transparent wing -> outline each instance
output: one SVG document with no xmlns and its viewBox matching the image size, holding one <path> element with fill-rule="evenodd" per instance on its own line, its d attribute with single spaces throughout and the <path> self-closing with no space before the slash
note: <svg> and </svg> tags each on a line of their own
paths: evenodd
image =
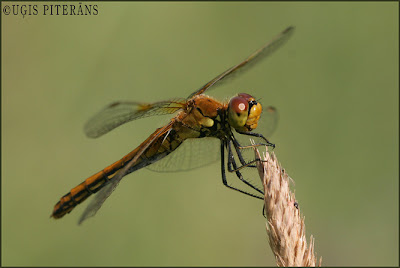
<svg viewBox="0 0 400 268">
<path fill-rule="evenodd" d="M 150 170 L 160 172 L 168 172 L 183 171 L 201 167 L 212 163 L 219 162 L 220 158 L 220 151 L 219 153 L 220 145 L 220 140 L 216 138 L 208 137 L 203 138 L 188 139 L 183 142 L 180 146 L 167 156 L 160 160 L 146 167 Z"/>
<path fill-rule="evenodd" d="M 197 168 L 220 161 L 220 139 L 213 137 L 206 137 L 204 138 L 188 139 L 183 142 L 183 144 L 170 154 L 164 158 L 146 167 L 150 170 L 158 172 L 169 172 L 184 171 Z M 270 138 L 273 133 L 276 129 L 278 121 L 278 113 L 275 107 L 269 106 L 264 109 L 260 120 L 259 127 L 254 131 L 263 134 L 266 138 Z M 244 135 L 237 134 L 237 139 L 242 143 L 248 145 L 250 144 L 250 139 L 254 139 L 260 143 L 265 143 L 264 140 Z M 244 151 L 250 151 L 250 155 L 253 156 L 253 151 L 247 149 Z"/>
<path fill-rule="evenodd" d="M 263 135 L 267 138 L 270 138 L 273 133 L 276 129 L 278 124 L 279 119 L 279 115 L 277 110 L 276 108 L 272 106 L 267 106 L 269 107 L 264 108 L 259 121 L 259 126 L 254 131 L 259 133 Z"/>
<path fill-rule="evenodd" d="M 101 136 L 115 128 L 127 122 L 149 116 L 158 115 L 171 114 L 177 111 L 183 107 L 185 103 L 185 99 L 177 99 L 177 100 L 154 102 L 156 103 L 149 103 L 131 102 L 123 101 L 112 103 L 91 118 L 84 126 L 84 131 L 87 136 L 91 138 L 96 138 Z"/>
<path fill-rule="evenodd" d="M 79 225 L 84 221 L 89 218 L 94 216 L 101 207 L 105 201 L 111 194 L 115 189 L 116 188 L 123 177 L 124 176 L 118 176 L 116 175 L 110 182 L 109 184 L 102 188 L 99 192 L 95 194 L 93 198 L 85 209 L 85 210 L 82 214 L 78 222 Z"/>
<path fill-rule="evenodd" d="M 191 94 L 188 98 L 204 93 L 208 89 L 216 84 L 220 85 L 222 84 L 221 80 L 226 81 L 226 77 L 232 77 L 233 73 L 239 74 L 240 69 L 240 74 L 249 69 L 257 63 L 267 57 L 271 54 L 277 49 L 285 43 L 292 34 L 294 30 L 294 26 L 290 26 L 282 32 L 276 36 L 269 42 L 252 54 L 242 62 L 230 68 L 213 79 L 206 84 L 198 90 Z"/>
<path fill-rule="evenodd" d="M 165 172 L 182 171 L 197 168 L 220 161 L 220 139 L 208 137 L 206 138 L 188 139 L 172 153 L 164 158 L 148 166 L 148 169 L 159 172 Z M 97 212 L 119 184 L 129 167 L 129 165 L 122 169 L 111 179 L 110 183 L 98 192 L 94 196 L 84 211 L 79 220 L 78 224 L 95 215 Z M 247 148 L 238 149 L 245 163 L 249 163 L 255 159 L 254 151 L 250 145 L 250 139 L 255 140 L 256 144 L 264 143 L 265 141 L 259 138 L 238 134 L 236 137 L 239 143 Z M 250 166 L 240 169 L 244 179 L 258 188 L 262 190 L 262 184 L 260 184 L 256 169 Z M 234 172 L 227 172 L 227 177 L 229 184 L 255 195 L 260 194 L 238 180 Z M 232 146 L 233 154 L 238 167 L 242 165 L 234 146 Z M 258 149 L 265 148 L 263 146 Z"/>
<path fill-rule="evenodd" d="M 115 174 L 111 179 L 110 177 L 110 182 L 96 194 L 84 211 L 79 220 L 78 224 L 80 224 L 84 221 L 90 217 L 94 216 L 101 207 L 107 198 L 108 198 L 118 185 L 121 180 L 125 175 L 129 173 L 130 168 L 134 165 L 139 158 L 145 151 L 148 148 L 158 141 L 158 138 L 169 131 L 173 123 L 172 120 L 170 123 L 159 129 L 148 138 L 148 142 L 140 147 L 138 151 L 135 150 L 136 153 L 134 154 L 132 159 L 128 160 L 128 163 L 117 172 Z"/>
<path fill-rule="evenodd" d="M 173 152 L 164 158 L 148 166 L 147 169 L 158 172 L 169 172 L 184 171 L 196 168 L 199 168 L 209 164 L 216 163 L 221 164 L 220 144 L 221 142 L 218 138 L 206 137 L 208 138 L 189 139 L 187 140 Z M 245 164 L 249 163 L 253 161 L 252 165 L 240 168 L 243 164 L 239 158 L 234 145 L 232 147 L 234 160 L 244 180 L 262 191 L 263 187 L 258 175 L 257 169 L 253 167 L 256 163 L 254 162 L 255 158 L 253 147 L 250 141 L 251 138 L 256 144 L 266 143 L 263 139 L 255 137 L 251 137 L 244 135 L 237 134 L 236 137 L 238 141 L 244 148 L 237 148 Z M 227 159 L 228 153 L 227 148 L 225 148 L 225 161 L 226 177 L 228 184 L 256 196 L 262 196 L 262 194 L 239 180 L 235 172 L 230 172 L 227 165 L 228 157 Z M 259 146 L 261 151 L 266 146 Z M 216 174 L 217 178 L 222 175 Z"/>
</svg>

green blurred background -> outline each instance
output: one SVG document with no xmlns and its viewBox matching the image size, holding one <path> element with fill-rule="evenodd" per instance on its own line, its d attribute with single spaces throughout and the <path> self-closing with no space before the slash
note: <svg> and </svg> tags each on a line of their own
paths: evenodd
<svg viewBox="0 0 400 268">
<path fill-rule="evenodd" d="M 222 88 L 209 92 L 213 97 L 224 98 L 245 91 L 260 98 L 264 105 L 273 105 L 279 109 L 280 119 L 278 127 L 271 139 L 277 146 L 275 151 L 279 160 L 296 183 L 294 188 L 307 226 L 307 236 L 315 236 L 315 250 L 325 266 L 398 265 L 399 236 L 398 227 L 398 160 L 398 91 L 398 3 L 208 3 L 97 3 L 99 13 L 95 16 L 43 16 L 43 2 L 29 2 L 38 5 L 39 15 L 2 15 L 2 266 L 76 266 L 201 265 L 274 266 L 275 262 L 266 238 L 265 221 L 261 214 L 262 202 L 227 189 L 221 182 L 219 165 L 215 164 L 188 172 L 160 173 L 142 170 L 126 177 L 98 214 L 79 227 L 76 223 L 85 206 L 81 206 L 61 220 L 49 219 L 54 204 L 75 185 L 132 150 L 156 128 L 168 122 L 168 117 L 143 120 L 124 126 L 96 140 L 86 138 L 82 129 L 87 119 L 104 106 L 115 100 L 153 101 L 187 96 L 216 75 L 242 60 L 290 24 L 297 28 L 289 42 L 269 58 Z M 15 2 L 2 2 L 2 11 Z M 79 6 L 78 1 L 64 4 Z"/>
</svg>

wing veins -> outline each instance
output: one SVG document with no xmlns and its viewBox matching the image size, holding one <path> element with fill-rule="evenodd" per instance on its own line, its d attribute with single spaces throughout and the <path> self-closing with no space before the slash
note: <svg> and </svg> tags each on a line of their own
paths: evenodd
<svg viewBox="0 0 400 268">
<path fill-rule="evenodd" d="M 157 139 L 161 135 L 166 131 L 170 130 L 167 128 L 171 128 L 174 122 L 175 121 L 171 121 L 170 123 L 159 129 L 159 131 L 154 134 L 147 144 L 144 145 L 137 153 L 124 167 L 119 170 L 111 180 L 108 185 L 107 185 L 97 193 L 85 209 L 80 218 L 78 222 L 79 225 L 84 221 L 89 218 L 94 216 L 104 203 L 106 200 L 112 193 L 118 185 L 119 183 L 126 174 L 131 167 L 139 158 Z"/>
<path fill-rule="evenodd" d="M 150 103 L 130 102 L 124 101 L 112 103 L 89 119 L 84 127 L 84 131 L 89 138 L 97 138 L 107 133 L 117 127 L 128 122 L 150 116 L 159 115 L 171 114 L 177 111 L 183 107 L 185 102 L 184 98 L 179 100 L 161 101 L 160 102 Z"/>
<path fill-rule="evenodd" d="M 202 87 L 198 90 L 190 95 L 189 98 L 204 93 L 208 89 L 218 83 L 218 85 L 222 85 L 221 81 L 226 78 L 230 76 L 236 71 L 240 69 L 242 73 L 247 70 L 254 65 L 259 61 L 267 57 L 271 54 L 277 49 L 284 44 L 293 33 L 294 27 L 290 26 L 283 31 L 262 47 L 252 54 L 242 62 L 230 68 L 219 75 L 207 83 Z"/>
</svg>

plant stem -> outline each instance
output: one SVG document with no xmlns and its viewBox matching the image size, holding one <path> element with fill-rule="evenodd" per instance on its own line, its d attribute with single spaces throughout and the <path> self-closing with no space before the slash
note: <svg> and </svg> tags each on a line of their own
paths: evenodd
<svg viewBox="0 0 400 268">
<path fill-rule="evenodd" d="M 278 162 L 274 153 L 267 153 L 261 158 L 258 150 L 256 150 L 256 156 L 263 161 L 258 161 L 257 167 L 264 186 L 265 198 L 265 211 L 267 220 L 266 227 L 270 246 L 276 258 L 277 266 L 317 266 L 317 260 L 314 253 L 314 239 L 311 235 L 309 248 L 306 243 L 304 216 L 302 218 L 294 193 L 290 191 L 289 184 L 292 180 L 283 169 Z M 321 266 L 322 260 L 322 256 L 319 261 L 318 266 Z"/>
</svg>

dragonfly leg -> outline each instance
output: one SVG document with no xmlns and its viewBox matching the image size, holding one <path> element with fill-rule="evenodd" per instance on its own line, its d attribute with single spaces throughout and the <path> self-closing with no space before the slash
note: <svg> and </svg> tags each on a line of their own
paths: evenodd
<svg viewBox="0 0 400 268">
<path fill-rule="evenodd" d="M 232 141 L 233 141 L 235 150 L 242 165 L 244 165 L 246 164 L 245 160 L 244 160 L 242 155 L 238 149 L 242 147 L 236 139 L 234 135 L 232 133 L 231 135 L 231 139 L 229 140 L 228 147 L 228 152 L 231 152 L 231 146 L 230 148 L 230 146 Z M 231 153 L 231 154 L 233 158 L 233 154 Z M 229 162 L 229 159 L 228 160 Z"/>
<path fill-rule="evenodd" d="M 239 149 L 248 149 L 257 147 L 262 146 L 269 146 L 269 144 L 263 143 L 256 143 L 258 144 L 254 144 L 243 146 L 238 146 Z"/>
<path fill-rule="evenodd" d="M 225 165 L 225 158 L 224 154 L 225 146 L 226 142 L 222 141 L 224 142 L 221 142 L 221 166 L 222 180 L 224 185 L 229 188 L 237 191 L 242 193 L 259 199 L 263 199 L 264 198 L 247 192 L 237 188 L 229 185 L 226 178 Z M 229 159 L 229 156 L 228 157 Z M 229 163 L 228 164 L 229 166 Z"/>
<path fill-rule="evenodd" d="M 264 202 L 263 209 L 262 213 L 265 219 L 266 218 L 267 218 L 265 207 L 265 203 Z"/>
<path fill-rule="evenodd" d="M 241 163 L 241 166 L 236 169 L 239 170 L 245 167 L 250 167 L 255 168 L 256 166 L 251 164 L 258 162 L 259 161 L 264 162 L 264 161 L 260 159 L 256 159 L 251 161 L 247 163 L 244 161 L 241 151 L 240 153 L 240 149 L 250 148 L 254 148 L 255 146 L 266 145 L 268 144 L 258 144 L 246 146 L 241 146 L 232 133 L 231 138 L 232 142 L 233 140 L 235 150 Z M 232 169 L 230 172 L 237 171 Z"/>
<path fill-rule="evenodd" d="M 259 133 L 249 132 L 244 132 L 236 130 L 236 132 L 238 132 L 240 134 L 256 137 L 264 139 L 267 143 L 267 145 L 272 147 L 275 148 L 275 144 L 272 143 L 267 140 L 269 139 L 266 139 L 263 135 Z"/>
<path fill-rule="evenodd" d="M 249 162 L 235 168 L 231 168 L 230 167 L 229 172 L 235 172 L 247 167 L 256 168 L 256 165 L 253 165 L 253 163 L 260 162 L 267 162 L 267 160 L 257 159 L 250 161 Z"/>
<path fill-rule="evenodd" d="M 236 151 L 241 162 L 243 161 L 244 164 L 240 167 L 238 168 L 235 160 L 233 154 L 231 147 L 231 140 L 229 140 L 227 145 L 228 153 L 228 171 L 231 172 L 235 172 L 237 177 L 244 183 L 256 191 L 264 195 L 264 192 L 243 178 L 243 177 L 239 170 L 243 168 L 243 167 L 250 166 L 250 164 L 256 161 L 260 161 L 257 159 L 248 163 L 245 163 L 242 156 L 241 156 L 240 152 Z"/>
</svg>

